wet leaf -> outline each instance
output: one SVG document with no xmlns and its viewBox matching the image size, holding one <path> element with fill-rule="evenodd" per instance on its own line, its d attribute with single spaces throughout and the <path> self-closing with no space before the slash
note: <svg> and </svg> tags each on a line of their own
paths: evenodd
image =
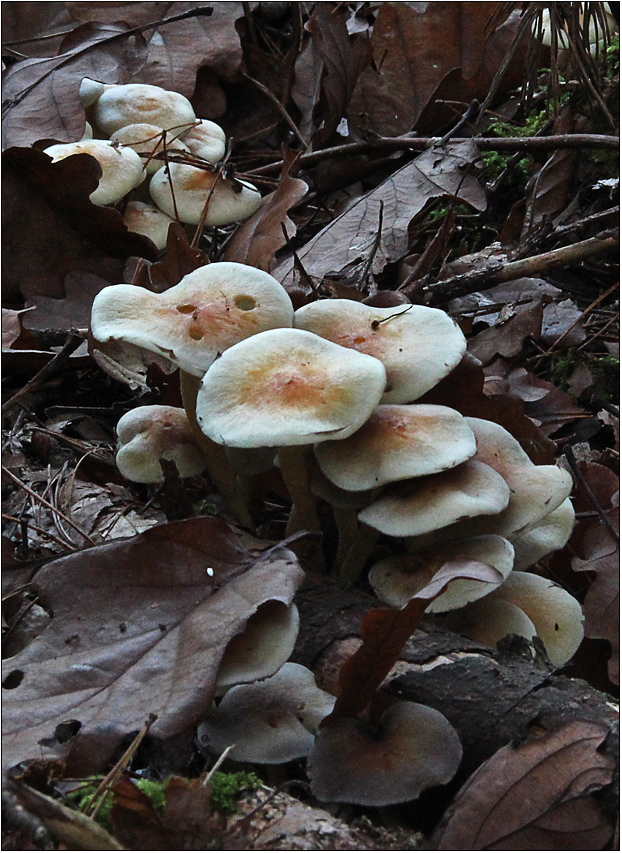
<svg viewBox="0 0 622 853">
<path fill-rule="evenodd" d="M 408 249 L 408 224 L 430 199 L 445 196 L 451 196 L 471 205 L 478 210 L 485 210 L 486 201 L 484 192 L 468 169 L 478 160 L 479 155 L 473 142 L 429 149 L 393 174 L 379 186 L 356 201 L 343 213 L 310 240 L 299 252 L 299 256 L 308 274 L 322 279 L 329 272 L 342 270 L 346 265 L 365 264 L 372 250 L 382 221 L 380 242 L 372 267 L 373 272 L 380 272 L 385 265 L 403 256 Z M 289 260 L 276 267 L 275 276 L 284 283 L 293 277 L 293 260 Z"/>
<path fill-rule="evenodd" d="M 201 266 L 209 263 L 209 257 L 205 252 L 195 247 L 191 246 L 183 226 L 175 221 L 169 227 L 165 256 L 155 263 L 143 262 L 132 282 L 158 293 L 162 292 L 179 283 L 183 277 Z"/>
<path fill-rule="evenodd" d="M 28 146 L 39 139 L 55 139 L 60 142 L 76 141 L 82 137 L 85 125 L 85 111 L 79 98 L 79 88 L 82 78 L 89 77 L 108 83 L 124 82 L 139 71 L 146 57 L 146 43 L 139 34 L 125 34 L 127 27 L 122 24 L 107 24 L 89 23 L 77 28 L 67 35 L 60 46 L 60 55 L 52 57 L 26 59 L 10 68 L 3 81 L 3 136 L 3 148 L 14 146 Z"/>
<path fill-rule="evenodd" d="M 227 245 L 224 260 L 248 264 L 268 272 L 272 272 L 276 252 L 286 244 L 282 225 L 284 225 L 290 238 L 296 233 L 295 225 L 287 215 L 287 211 L 301 201 L 309 187 L 304 181 L 285 175 L 281 180 L 276 191 L 263 198 L 260 208 L 247 220 L 238 227 L 233 237 Z"/>
<path fill-rule="evenodd" d="M 541 329 L 543 306 L 542 301 L 537 301 L 529 309 L 513 315 L 504 322 L 499 320 L 496 325 L 482 331 L 469 341 L 468 350 L 473 355 L 485 366 L 497 355 L 509 358 L 517 355 L 521 352 L 525 338 L 532 337 L 539 338 Z"/>
<path fill-rule="evenodd" d="M 416 593 L 404 607 L 399 609 L 377 608 L 366 613 L 361 626 L 360 635 L 363 643 L 341 668 L 339 679 L 341 690 L 332 714 L 325 718 L 321 726 L 330 725 L 344 718 L 357 716 L 370 703 L 377 689 L 398 659 L 404 645 L 417 628 L 430 602 L 439 597 L 453 579 L 464 578 L 481 581 L 498 586 L 503 582 L 503 574 L 491 566 L 473 562 L 466 564 L 461 560 L 448 560 L 435 574 L 428 584 Z"/>
<path fill-rule="evenodd" d="M 86 761 L 85 773 L 95 772 L 125 734 L 141 728 L 150 712 L 159 715 L 150 733 L 164 739 L 188 728 L 204 715 L 214 694 L 216 674 L 227 643 L 243 629 L 249 617 L 267 600 L 289 603 L 303 575 L 293 554 L 279 545 L 255 560 L 223 521 L 211 518 L 199 518 L 157 526 L 131 539 L 89 549 L 52 562 L 38 573 L 34 585 L 41 601 L 54 614 L 50 626 L 18 655 L 4 661 L 4 734 L 3 759 L 5 766 L 40 755 L 43 747 L 50 747 L 50 752 L 74 750 Z M 54 735 L 57 726 L 67 720 L 78 720 L 80 733 L 65 746 L 59 746 Z"/>
<path fill-rule="evenodd" d="M 123 280 L 123 261 L 132 254 L 154 259 L 155 251 L 152 242 L 128 231 L 118 210 L 91 204 L 89 196 L 97 186 L 101 170 L 96 160 L 85 153 L 53 163 L 48 155 L 34 149 L 12 148 L 2 154 L 4 167 L 3 200 L 4 238 L 12 252 L 4 254 L 3 285 L 3 299 L 16 303 L 27 297 L 45 296 L 63 299 L 65 275 L 69 272 L 83 270 L 112 283 Z"/>
<path fill-rule="evenodd" d="M 479 768 L 461 789 L 449 810 L 447 821 L 434 849 L 445 850 L 602 850 L 614 831 L 592 794 L 610 782 L 613 774 L 613 758 L 597 751 L 608 731 L 604 725 L 576 720 L 538 738 L 528 740 L 517 747 L 509 745 L 502 748 Z"/>
</svg>

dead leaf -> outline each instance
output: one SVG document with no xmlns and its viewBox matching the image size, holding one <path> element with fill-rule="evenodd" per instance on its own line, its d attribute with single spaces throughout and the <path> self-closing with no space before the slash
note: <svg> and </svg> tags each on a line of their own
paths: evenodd
<svg viewBox="0 0 622 853">
<path fill-rule="evenodd" d="M 49 563 L 37 575 L 33 585 L 42 603 L 54 613 L 50 627 L 19 654 L 5 661 L 3 762 L 8 766 L 44 753 L 75 751 L 83 760 L 83 772 L 95 773 L 125 734 L 141 728 L 150 712 L 159 715 L 150 733 L 166 739 L 194 724 L 206 711 L 213 697 L 217 671 L 227 644 L 263 602 L 275 600 L 289 604 L 303 576 L 293 553 L 279 545 L 254 560 L 225 523 L 216 518 L 199 518 L 157 526 L 131 539 L 92 548 Z M 80 733 L 65 746 L 59 746 L 54 736 L 56 726 L 67 720 L 78 720 Z"/>
<path fill-rule="evenodd" d="M 3 45 L 9 54 L 14 50 L 19 58 L 30 56 L 55 56 L 65 34 L 76 25 L 69 14 L 64 3 L 44 2 L 37 0 L 25 0 L 21 2 L 4 4 L 1 9 L 2 17 L 2 31 Z M 12 48 L 13 41 L 21 42 Z M 51 37 L 54 32 L 61 35 Z"/>
<path fill-rule="evenodd" d="M 485 366 L 497 355 L 509 358 L 519 354 L 527 337 L 539 338 L 541 329 L 543 307 L 542 300 L 534 303 L 526 310 L 512 316 L 505 321 L 499 320 L 496 325 L 484 330 L 469 340 L 468 351 L 478 359 Z"/>
<path fill-rule="evenodd" d="M 607 640 L 611 645 L 612 653 L 608 666 L 609 679 L 619 685 L 620 624 L 619 569 L 620 562 L 619 551 L 611 535 L 603 524 L 595 524 L 586 531 L 583 541 L 583 550 L 586 555 L 586 560 L 575 556 L 571 563 L 573 570 L 583 572 L 594 572 L 596 576 L 589 588 L 583 603 L 583 607 L 586 619 L 585 632 L 589 638 Z M 619 514 L 616 509 L 607 513 L 614 529 L 619 529 Z"/>
<path fill-rule="evenodd" d="M 4 238 L 12 252 L 6 254 L 3 275 L 3 299 L 16 304 L 24 298 L 40 295 L 63 299 L 65 275 L 71 271 L 87 271 L 109 282 L 122 282 L 123 262 L 128 256 L 136 255 L 151 259 L 156 255 L 153 244 L 142 236 L 128 232 L 119 211 L 92 204 L 88 197 L 98 184 L 101 168 L 95 159 L 84 153 L 53 163 L 48 155 L 34 149 L 12 148 L 3 153 L 4 178 L 3 183 L 3 206 Z"/>
<path fill-rule="evenodd" d="M 98 21 L 108 24 L 122 20 L 131 26 L 143 26 L 154 21 L 157 26 L 145 33 L 148 43 L 148 55 L 139 75 L 132 82 L 143 82 L 179 92 L 189 98 L 193 94 L 198 68 L 206 64 L 225 79 L 231 79 L 239 69 L 242 59 L 242 50 L 235 23 L 244 13 L 240 2 L 214 3 L 192 2 L 70 2 L 66 4 L 71 15 L 79 21 Z M 202 15 L 162 25 L 157 23 L 164 19 L 193 10 L 205 9 L 211 8 L 211 15 Z"/>
<path fill-rule="evenodd" d="M 377 608 L 368 612 L 362 621 L 360 635 L 363 643 L 340 669 L 339 682 L 341 690 L 332 713 L 322 720 L 320 728 L 333 724 L 344 718 L 355 717 L 370 703 L 377 689 L 393 667 L 407 641 L 417 628 L 429 604 L 443 592 L 451 581 L 460 578 L 474 579 L 498 586 L 503 582 L 503 574 L 491 566 L 472 561 L 466 564 L 463 560 L 450 560 L 443 565 L 426 585 L 415 594 L 405 606 L 399 609 Z"/>
<path fill-rule="evenodd" d="M 371 41 L 375 66 L 363 72 L 350 103 L 348 118 L 352 127 L 381 135 L 396 136 L 416 128 L 421 132 L 435 132 L 463 112 L 464 106 L 474 98 L 483 98 L 512 41 L 516 25 L 516 20 L 507 21 L 488 39 L 484 30 L 494 7 L 473 2 L 454 3 L 437 2 L 433 3 L 382 3 L 375 22 Z M 522 79 L 521 61 L 516 60 L 510 72 L 516 82 L 507 79 L 506 85 L 517 85 Z M 434 101 L 444 98 L 452 102 L 453 109 L 444 106 L 440 109 Z"/>
<path fill-rule="evenodd" d="M 31 299 L 26 299 L 26 306 L 32 309 L 24 316 L 24 326 L 28 329 L 41 332 L 67 332 L 72 329 L 88 329 L 93 301 L 98 292 L 104 287 L 108 286 L 109 282 L 87 272 L 71 272 L 66 275 L 64 282 L 65 298 L 61 299 L 38 295 Z"/>
<path fill-rule="evenodd" d="M 545 346 L 552 346 L 561 338 L 556 348 L 562 350 L 578 346 L 586 339 L 586 333 L 581 323 L 577 322 L 583 314 L 569 298 L 558 303 L 553 303 L 544 307 L 541 340 Z"/>
<path fill-rule="evenodd" d="M 485 193 L 468 169 L 479 159 L 475 143 L 468 142 L 457 145 L 450 143 L 442 148 L 431 148 L 393 174 L 379 186 L 363 196 L 307 243 L 298 253 L 307 273 L 321 279 L 330 272 L 338 272 L 348 265 L 366 262 L 375 243 L 383 209 L 381 239 L 371 270 L 377 274 L 388 263 L 405 256 L 408 246 L 408 224 L 431 198 L 451 196 L 482 211 L 486 206 Z M 276 267 L 275 276 L 283 283 L 294 278 L 294 260 L 287 260 Z"/>
<path fill-rule="evenodd" d="M 282 178 L 276 191 L 264 197 L 258 210 L 237 228 L 233 237 L 227 244 L 224 260 L 248 264 L 270 273 L 275 266 L 275 253 L 286 244 L 282 226 L 284 225 L 290 239 L 296 232 L 296 227 L 287 215 L 287 211 L 301 201 L 308 191 L 308 185 L 303 181 L 285 174 Z"/>
<path fill-rule="evenodd" d="M 183 277 L 196 269 L 209 263 L 209 256 L 201 249 L 191 246 L 184 228 L 180 223 L 174 222 L 169 226 L 165 255 L 154 264 L 144 261 L 133 278 L 133 283 L 157 293 L 163 292 L 181 281 Z"/>
<path fill-rule="evenodd" d="M 565 724 L 541 737 L 529 740 L 516 747 L 510 744 L 502 748 L 478 769 L 458 793 L 446 817 L 447 822 L 437 838 L 436 850 L 597 850 L 603 848 L 612 835 L 613 829 L 593 794 L 612 780 L 614 759 L 598 750 L 607 733 L 607 728 L 601 724 L 579 720 Z"/>
<path fill-rule="evenodd" d="M 79 97 L 80 81 L 87 76 L 108 83 L 124 82 L 140 70 L 147 54 L 146 43 L 140 34 L 124 35 L 128 28 L 123 24 L 88 23 L 70 32 L 61 42 L 59 56 L 27 59 L 17 63 L 8 70 L 3 82 L 3 104 L 8 104 L 2 120 L 3 149 L 13 146 L 28 146 L 40 139 L 54 139 L 60 142 L 76 141 L 82 137 L 85 125 L 85 111 Z"/>
</svg>

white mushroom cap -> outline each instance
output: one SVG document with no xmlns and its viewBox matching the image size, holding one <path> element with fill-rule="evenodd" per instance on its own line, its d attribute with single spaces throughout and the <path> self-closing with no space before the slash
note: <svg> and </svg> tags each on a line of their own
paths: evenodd
<svg viewBox="0 0 622 853">
<path fill-rule="evenodd" d="M 109 87 L 100 95 L 93 109 L 94 121 L 105 134 L 110 135 L 122 127 L 132 124 L 141 123 L 151 124 L 167 130 L 186 125 L 190 128 L 196 117 L 191 103 L 181 94 L 148 84 L 131 83 Z"/>
<path fill-rule="evenodd" d="M 108 88 L 110 88 L 109 84 L 105 84 L 99 81 L 84 76 L 80 84 L 79 91 L 79 96 L 82 104 L 85 108 L 91 106 L 103 93 Z"/>
<path fill-rule="evenodd" d="M 446 718 L 438 710 L 412 702 L 400 702 L 386 709 L 381 718 L 382 733 L 357 719 L 342 719 L 321 729 L 317 735 L 307 765 L 313 794 L 321 801 L 351 803 L 370 806 L 383 806 L 415 799 L 424 789 L 449 782 L 456 772 L 462 757 L 462 748 L 457 734 Z"/>
<path fill-rule="evenodd" d="M 164 479 L 159 459 L 173 460 L 182 478 L 195 476 L 201 473 L 206 467 L 204 458 L 194 439 L 191 427 L 183 409 L 160 405 L 138 407 L 125 414 L 117 423 L 118 447 L 116 459 L 118 468 L 122 475 L 133 482 L 150 483 L 159 483 Z"/>
<path fill-rule="evenodd" d="M 130 231 L 141 234 L 151 239 L 158 249 L 162 250 L 166 247 L 169 227 L 174 220 L 154 206 L 138 201 L 131 201 L 126 205 L 123 221 Z"/>
<path fill-rule="evenodd" d="M 395 536 L 415 536 L 445 527 L 461 519 L 498 513 L 508 505 L 510 491 L 503 478 L 489 466 L 479 461 L 469 460 L 456 468 L 436 474 L 392 484 L 378 499 L 360 511 L 358 516 L 360 521 L 388 535 Z"/>
<path fill-rule="evenodd" d="M 185 143 L 192 154 L 212 163 L 216 163 L 222 159 L 226 150 L 226 137 L 224 132 L 220 126 L 214 122 L 206 119 L 200 119 L 195 123 L 190 131 L 185 138 Z"/>
<path fill-rule="evenodd" d="M 310 331 L 341 345 L 374 356 L 384 363 L 387 373 L 387 387 L 382 403 L 408 403 L 418 398 L 433 387 L 459 363 L 466 350 L 466 339 L 454 320 L 441 310 L 418 305 L 380 308 L 344 299 L 332 299 L 313 302 L 298 309 L 295 314 L 294 323 L 295 327 Z"/>
<path fill-rule="evenodd" d="M 511 535 L 510 539 L 515 549 L 515 558 L 514 569 L 522 571 L 528 568 L 549 554 L 563 547 L 571 536 L 575 519 L 575 514 L 571 499 L 567 498 L 559 507 L 538 521 L 524 528 L 518 533 Z"/>
<path fill-rule="evenodd" d="M 493 422 L 477 418 L 466 418 L 474 433 L 477 443 L 476 459 L 494 468 L 504 479 L 510 488 L 511 496 L 507 509 L 498 517 L 485 522 L 478 528 L 478 532 L 493 532 L 507 536 L 542 519 L 568 498 L 572 488 L 572 477 L 566 470 L 554 465 L 534 465 L 516 439 L 501 426 Z"/>
<path fill-rule="evenodd" d="M 140 123 L 125 126 L 114 132 L 110 137 L 110 142 L 117 142 L 132 149 L 138 154 L 148 155 L 141 158 L 145 172 L 150 175 L 162 168 L 162 159 L 155 159 L 155 155 L 159 154 L 165 150 L 163 136 L 166 137 L 166 150 L 189 153 L 189 149 L 177 136 L 178 131 L 168 132 L 153 124 Z"/>
<path fill-rule="evenodd" d="M 206 201 L 210 199 L 205 225 L 220 226 L 243 220 L 250 216 L 260 207 L 261 195 L 252 184 L 217 177 L 215 172 L 180 163 L 170 163 L 153 174 L 150 185 L 150 194 L 155 203 L 167 214 L 174 217 L 176 208 L 181 222 L 191 224 L 199 224 Z"/>
<path fill-rule="evenodd" d="M 514 549 L 506 539 L 495 535 L 485 535 L 442 546 L 436 546 L 417 553 L 408 553 L 383 559 L 374 565 L 369 573 L 369 581 L 379 598 L 390 605 L 401 607 L 429 583 L 436 572 L 447 563 L 467 563 L 473 561 L 493 566 L 506 578 L 512 570 L 514 558 Z M 426 612 L 442 612 L 459 608 L 486 595 L 499 585 L 492 583 L 458 578 L 450 583 L 445 591 L 429 605 Z"/>
<path fill-rule="evenodd" d="M 93 337 L 99 341 L 121 340 L 167 358 L 183 370 L 195 376 L 202 376 L 218 355 L 242 339 L 271 328 L 290 325 L 293 314 L 291 301 L 285 289 L 268 273 L 246 265 L 230 262 L 221 262 L 203 266 L 185 276 L 179 284 L 159 294 L 131 285 L 112 285 L 101 290 L 94 300 L 91 321 Z"/>
<path fill-rule="evenodd" d="M 116 203 L 142 182 L 144 175 L 141 159 L 132 149 L 113 145 L 106 140 L 86 139 L 77 142 L 56 144 L 49 147 L 44 151 L 56 162 L 76 154 L 88 154 L 95 158 L 101 166 L 102 172 L 98 187 L 89 197 L 94 204 L 102 205 Z"/>
<path fill-rule="evenodd" d="M 376 489 L 357 491 L 350 491 L 340 488 L 324 475 L 317 464 L 311 466 L 309 482 L 310 488 L 313 494 L 327 502 L 334 508 L 348 510 L 360 509 L 368 504 L 381 493 L 381 489 Z"/>
<path fill-rule="evenodd" d="M 227 646 L 218 671 L 215 696 L 223 695 L 233 686 L 258 680 L 271 676 L 280 669 L 291 655 L 297 638 L 299 626 L 299 614 L 295 605 L 287 605 L 282 601 L 270 600 L 260 605 L 257 610 L 248 620 L 243 632 L 234 636 Z"/>
<path fill-rule="evenodd" d="M 362 427 L 350 437 L 339 442 L 326 442 L 315 445 L 315 456 L 323 473 L 342 490 L 364 490 L 395 481 L 428 475 L 452 468 L 473 456 L 476 451 L 475 437 L 465 418 L 455 410 L 439 405 L 414 404 L 410 405 L 380 405 Z"/>
<path fill-rule="evenodd" d="M 542 640 L 550 660 L 556 666 L 561 666 L 568 662 L 577 650 L 584 636 L 582 608 L 578 601 L 564 589 L 552 581 L 527 572 L 512 572 L 505 582 L 491 594 L 519 607 L 535 625 L 537 635 Z"/>
<path fill-rule="evenodd" d="M 349 436 L 364 423 L 376 406 L 382 394 L 386 378 L 383 365 L 376 359 L 342 347 L 303 330 L 280 328 L 254 335 L 225 351 L 204 376 L 197 400 L 197 419 L 203 431 L 217 443 L 240 447 L 298 445 L 309 444 L 320 439 L 334 440 Z"/>
<path fill-rule="evenodd" d="M 91 124 L 86 120 L 84 131 L 82 137 L 80 141 L 93 138 L 93 130 Z"/>
<path fill-rule="evenodd" d="M 229 746 L 235 745 L 228 755 L 235 760 L 266 764 L 277 764 L 306 756 L 311 749 L 319 722 L 333 710 L 335 698 L 316 687 L 313 672 L 295 663 L 286 663 L 275 675 L 261 682 L 232 688 L 223 698 L 215 713 L 199 726 L 198 735 L 201 745 L 217 754 L 221 753 Z"/>
<path fill-rule="evenodd" d="M 536 627 L 520 607 L 501 598 L 490 595 L 465 606 L 461 609 L 443 614 L 442 624 L 455 632 L 463 634 L 475 641 L 494 648 L 498 642 L 508 635 L 513 634 L 524 637 L 530 641 L 537 635 Z"/>
</svg>

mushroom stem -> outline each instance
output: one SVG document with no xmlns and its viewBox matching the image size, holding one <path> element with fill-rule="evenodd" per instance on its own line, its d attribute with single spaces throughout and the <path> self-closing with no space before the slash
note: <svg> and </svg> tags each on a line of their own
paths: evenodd
<svg viewBox="0 0 622 853">
<path fill-rule="evenodd" d="M 338 546 L 334 564 L 334 571 L 338 571 L 342 564 L 345 560 L 352 545 L 356 539 L 359 531 L 359 527 L 356 509 L 332 506 L 333 513 L 338 532 Z"/>
<path fill-rule="evenodd" d="M 379 531 L 361 522 L 357 535 L 355 537 L 349 550 L 339 569 L 339 576 L 342 581 L 349 586 L 355 583 L 358 579 L 380 535 Z"/>
<path fill-rule="evenodd" d="M 306 530 L 314 532 L 321 532 L 321 526 L 317 510 L 316 499 L 311 491 L 309 481 L 310 477 L 307 456 L 308 449 L 303 446 L 288 446 L 279 448 L 278 458 L 282 477 L 292 501 L 292 506 L 286 528 L 286 536 L 290 536 L 301 530 Z M 309 548 L 307 558 L 310 563 L 310 568 L 317 571 L 324 571 L 324 562 L 322 553 L 321 542 L 314 541 L 308 544 Z"/>
<path fill-rule="evenodd" d="M 215 442 L 203 433 L 197 421 L 196 414 L 196 401 L 201 379 L 180 369 L 180 381 L 182 398 L 185 410 L 196 440 L 205 458 L 208 473 L 211 480 L 222 496 L 230 510 L 244 527 L 254 530 L 254 525 L 238 485 L 236 475 L 227 457 L 225 448 Z"/>
</svg>

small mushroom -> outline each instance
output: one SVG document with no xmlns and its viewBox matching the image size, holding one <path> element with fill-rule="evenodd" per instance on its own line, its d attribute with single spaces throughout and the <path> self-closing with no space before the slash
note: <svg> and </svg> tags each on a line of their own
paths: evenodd
<svg viewBox="0 0 622 853">
<path fill-rule="evenodd" d="M 162 167 L 162 160 L 155 157 L 164 151 L 189 152 L 188 146 L 177 137 L 177 132 L 168 132 L 153 124 L 140 123 L 127 125 L 114 132 L 110 137 L 110 142 L 115 142 L 130 148 L 140 155 L 145 172 L 149 175 L 153 174 Z"/>
<path fill-rule="evenodd" d="M 515 548 L 515 558 L 514 569 L 522 571 L 528 568 L 551 553 L 563 547 L 571 536 L 575 519 L 575 514 L 571 499 L 567 498 L 560 506 L 541 519 L 522 529 L 519 533 L 511 535 L 510 540 Z"/>
<path fill-rule="evenodd" d="M 179 129 L 186 125 L 188 131 L 196 119 L 191 102 L 179 93 L 166 90 L 158 86 L 140 83 L 131 83 L 108 87 L 97 99 L 93 107 L 94 121 L 102 132 L 109 136 L 121 128 L 132 124 L 143 123 L 155 125 L 164 130 Z"/>
<path fill-rule="evenodd" d="M 418 398 L 433 387 L 459 363 L 466 350 L 466 339 L 454 320 L 441 310 L 418 305 L 381 308 L 345 299 L 331 299 L 313 302 L 298 309 L 295 314 L 294 326 L 317 334 L 340 345 L 374 356 L 384 363 L 387 373 L 387 385 L 382 403 L 408 403 Z"/>
<path fill-rule="evenodd" d="M 468 637 L 474 641 L 493 648 L 505 637 L 512 634 L 524 637 L 531 641 L 537 634 L 535 626 L 521 608 L 501 598 L 488 596 L 465 606 L 458 610 L 454 610 L 443 613 L 439 621 L 443 626 Z"/>
<path fill-rule="evenodd" d="M 475 437 L 465 418 L 458 412 L 444 406 L 416 404 L 412 405 L 380 405 L 361 428 L 351 436 L 337 443 L 329 442 L 320 443 L 315 446 L 315 455 L 323 473 L 342 490 L 367 490 L 391 482 L 433 474 L 452 468 L 473 456 L 476 451 Z"/>
<path fill-rule="evenodd" d="M 201 473 L 206 467 L 205 459 L 195 440 L 191 426 L 183 409 L 161 405 L 137 407 L 125 414 L 117 423 L 118 446 L 116 459 L 119 470 L 126 479 L 142 483 L 160 483 L 163 479 L 163 474 L 159 459 L 172 460 L 182 478 L 192 477 Z"/>
<path fill-rule="evenodd" d="M 130 201 L 126 206 L 123 219 L 125 224 L 130 231 L 141 234 L 151 239 L 158 249 L 162 250 L 166 247 L 169 227 L 174 220 L 154 206 L 138 201 Z"/>
<path fill-rule="evenodd" d="M 428 583 L 439 569 L 448 562 L 457 563 L 477 562 L 493 566 L 506 578 L 513 569 L 514 549 L 506 539 L 495 535 L 485 535 L 442 546 L 437 546 L 418 552 L 391 556 L 376 563 L 369 572 L 369 582 L 380 599 L 393 606 L 402 607 Z M 451 582 L 445 591 L 429 605 L 426 612 L 435 613 L 460 608 L 470 602 L 484 597 L 499 584 L 459 578 Z"/>
<path fill-rule="evenodd" d="M 319 730 L 308 758 L 307 768 L 313 795 L 323 802 L 343 802 L 367 806 L 382 806 L 414 800 L 426 789 L 449 782 L 456 772 L 462 757 L 462 748 L 457 734 L 446 718 L 438 710 L 412 702 L 399 702 L 387 709 L 382 715 L 379 728 L 357 719 L 342 719 Z"/>
<path fill-rule="evenodd" d="M 226 150 L 226 135 L 220 126 L 214 122 L 206 119 L 201 119 L 196 121 L 189 132 L 185 137 L 184 142 L 192 154 L 214 164 L 222 159 Z"/>
<path fill-rule="evenodd" d="M 139 287 L 121 284 L 103 288 L 94 300 L 91 319 L 92 334 L 97 341 L 121 340 L 165 357 L 191 375 L 201 377 L 219 355 L 238 341 L 267 329 L 291 325 L 293 312 L 290 298 L 284 288 L 268 273 L 246 265 L 230 262 L 221 262 L 203 266 L 185 276 L 178 284 L 162 293 L 156 294 Z"/>
<path fill-rule="evenodd" d="M 224 695 L 232 686 L 255 681 L 274 675 L 285 663 L 292 653 L 298 633 L 299 625 L 299 614 L 295 605 L 287 605 L 282 601 L 271 600 L 260 605 L 255 613 L 250 616 L 242 633 L 235 635 L 228 644 L 220 664 L 217 677 L 216 696 Z"/>
<path fill-rule="evenodd" d="M 286 663 L 274 676 L 253 684 L 235 687 L 228 691 L 213 714 L 198 727 L 198 738 L 202 747 L 220 755 L 227 747 L 233 747 L 227 755 L 235 760 L 266 764 L 278 764 L 307 756 L 313 744 L 314 735 L 321 720 L 333 710 L 335 698 L 316 687 L 312 671 L 294 663 Z"/>
<path fill-rule="evenodd" d="M 97 160 L 102 170 L 102 174 L 97 189 L 89 195 L 92 203 L 99 205 L 114 204 L 142 182 L 144 175 L 141 158 L 130 148 L 112 144 L 106 140 L 96 139 L 84 139 L 77 142 L 56 144 L 45 149 L 45 153 L 55 162 L 77 154 L 88 154 Z"/>
<path fill-rule="evenodd" d="M 204 223 L 210 226 L 221 226 L 247 219 L 260 207 L 261 195 L 255 187 L 249 183 L 216 176 L 216 172 L 181 163 L 170 163 L 153 174 L 150 185 L 150 195 L 159 208 L 172 217 L 178 218 L 182 223 L 197 224 L 201 221 L 205 205 L 209 201 L 208 208 Z"/>
<path fill-rule="evenodd" d="M 105 84 L 92 78 L 84 77 L 80 83 L 79 92 L 79 97 L 82 105 L 86 108 L 94 104 L 106 89 L 110 87 L 109 84 Z"/>
<path fill-rule="evenodd" d="M 510 491 L 503 478 L 488 465 L 471 459 L 454 468 L 440 473 L 391 484 L 379 498 L 359 512 L 360 521 L 390 536 L 416 536 L 445 527 L 461 519 L 500 513 L 508 504 Z"/>
</svg>

